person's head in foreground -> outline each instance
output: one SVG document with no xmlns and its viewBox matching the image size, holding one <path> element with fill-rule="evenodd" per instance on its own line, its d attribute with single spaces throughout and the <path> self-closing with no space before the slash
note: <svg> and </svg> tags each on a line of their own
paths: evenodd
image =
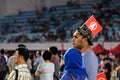
<svg viewBox="0 0 120 80">
<path fill-rule="evenodd" d="M 46 50 L 43 52 L 42 58 L 43 56 L 44 61 L 48 60 L 49 62 L 52 56 L 52 53 L 50 51 Z"/>
<path fill-rule="evenodd" d="M 80 49 L 84 48 L 85 46 L 89 46 L 93 45 L 92 40 L 92 34 L 90 30 L 86 27 L 84 26 L 82 26 L 76 30 L 73 35 L 72 41 L 73 45 L 73 47 Z"/>
<path fill-rule="evenodd" d="M 26 64 L 27 60 L 29 57 L 29 52 L 27 48 L 23 47 L 18 47 L 16 50 L 14 56 L 15 54 L 15 59 L 14 60 L 15 64 L 19 65 L 20 64 Z"/>
</svg>

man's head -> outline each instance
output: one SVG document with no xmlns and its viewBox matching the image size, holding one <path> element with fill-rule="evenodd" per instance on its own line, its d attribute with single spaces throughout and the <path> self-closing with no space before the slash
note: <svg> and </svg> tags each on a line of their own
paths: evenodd
<svg viewBox="0 0 120 80">
<path fill-rule="evenodd" d="M 77 29 L 80 34 L 84 37 L 87 38 L 88 43 L 89 45 L 93 45 L 92 40 L 92 34 L 91 30 L 90 30 L 86 27 L 85 26 L 81 26 L 81 27 Z"/>
<path fill-rule="evenodd" d="M 36 52 L 36 56 L 39 57 L 41 56 L 41 50 L 39 50 Z"/>
<path fill-rule="evenodd" d="M 109 63 L 110 63 L 110 58 L 106 57 L 108 58 L 104 58 L 103 60 L 104 64 Z"/>
<path fill-rule="evenodd" d="M 3 50 L 2 48 L 0 51 L 1 54 L 4 54 L 5 52 L 4 48 Z"/>
<path fill-rule="evenodd" d="M 4 55 L 5 54 L 5 50 L 3 49 L 1 49 L 0 52 L 0 56 Z"/>
<path fill-rule="evenodd" d="M 56 55 L 58 52 L 58 48 L 55 46 L 51 46 L 50 48 L 49 46 L 49 51 L 54 55 Z"/>
<path fill-rule="evenodd" d="M 27 48 L 20 47 L 16 49 L 15 54 L 15 64 L 19 64 L 26 63 L 28 58 L 29 58 L 29 52 Z"/>
<path fill-rule="evenodd" d="M 105 54 L 101 53 L 100 55 L 99 53 L 99 57 L 102 61 L 105 57 Z"/>
<path fill-rule="evenodd" d="M 91 43 L 92 39 L 92 34 L 90 30 L 86 27 L 85 26 L 83 27 L 82 25 L 81 27 L 77 29 L 73 35 L 73 40 L 72 38 L 73 46 L 77 48 L 78 46 L 78 48 L 82 48 L 84 44 L 93 45 L 92 41 Z"/>
</svg>

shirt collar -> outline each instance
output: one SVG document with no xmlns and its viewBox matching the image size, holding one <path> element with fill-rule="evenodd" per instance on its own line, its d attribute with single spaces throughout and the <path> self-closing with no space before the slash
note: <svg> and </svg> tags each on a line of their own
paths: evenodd
<svg viewBox="0 0 120 80">
<path fill-rule="evenodd" d="M 25 68 L 29 67 L 26 65 L 28 64 L 20 64 L 16 66 L 15 65 L 15 69 L 19 69 L 24 67 Z"/>
</svg>

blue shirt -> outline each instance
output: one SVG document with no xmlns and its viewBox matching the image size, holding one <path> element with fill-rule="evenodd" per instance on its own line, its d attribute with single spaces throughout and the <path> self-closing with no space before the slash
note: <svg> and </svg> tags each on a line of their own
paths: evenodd
<svg viewBox="0 0 120 80">
<path fill-rule="evenodd" d="M 89 52 L 83 53 L 83 57 L 85 65 L 85 68 L 88 76 L 88 80 L 96 80 L 96 77 L 98 69 L 98 61 L 96 56 L 93 51 L 91 51 Z"/>
</svg>

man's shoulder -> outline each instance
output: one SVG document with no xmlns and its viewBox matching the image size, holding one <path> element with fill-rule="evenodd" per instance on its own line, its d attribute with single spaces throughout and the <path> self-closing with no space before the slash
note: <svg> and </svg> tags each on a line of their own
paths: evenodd
<svg viewBox="0 0 120 80">
<path fill-rule="evenodd" d="M 97 57 L 93 51 L 88 51 L 90 52 L 85 53 L 83 57 L 84 57 L 85 61 L 87 58 L 87 61 L 90 61 L 97 62 Z"/>
<path fill-rule="evenodd" d="M 89 56 L 93 56 L 91 57 L 96 56 L 94 52 L 95 51 L 87 51 L 89 52 L 85 52 L 84 55 Z"/>
</svg>

